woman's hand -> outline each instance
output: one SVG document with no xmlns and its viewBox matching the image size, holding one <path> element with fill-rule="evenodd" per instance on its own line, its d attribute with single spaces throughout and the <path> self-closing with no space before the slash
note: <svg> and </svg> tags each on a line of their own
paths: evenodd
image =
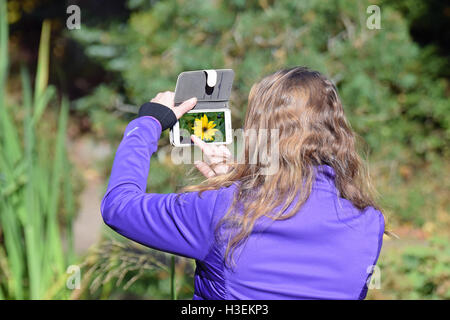
<svg viewBox="0 0 450 320">
<path fill-rule="evenodd" d="M 223 145 L 218 146 L 206 143 L 196 136 L 192 135 L 191 138 L 195 145 L 197 145 L 203 152 L 205 156 L 205 161 L 196 161 L 195 164 L 199 171 L 207 178 L 218 175 L 227 173 L 229 169 L 229 165 L 227 163 L 231 158 L 231 152 Z M 149 102 L 153 102 L 161 104 L 171 109 L 175 114 L 177 119 L 180 119 L 184 114 L 192 109 L 196 105 L 197 101 L 195 97 L 185 101 L 177 107 L 174 106 L 174 92 L 168 91 L 157 93 L 157 95 Z"/>
<path fill-rule="evenodd" d="M 200 172 L 207 178 L 227 173 L 231 167 L 227 164 L 231 159 L 231 154 L 227 147 L 223 145 L 218 146 L 213 144 L 208 144 L 203 141 L 195 135 L 191 135 L 191 138 L 195 145 L 197 145 L 203 152 L 205 161 L 196 161 L 195 165 Z"/>
<path fill-rule="evenodd" d="M 164 91 L 166 92 L 161 92 L 156 95 L 150 102 L 153 102 L 161 104 L 169 108 L 173 111 L 176 116 L 177 119 L 180 119 L 185 113 L 189 111 L 195 106 L 197 102 L 197 98 L 195 97 L 194 97 L 183 102 L 183 103 L 176 107 L 174 105 L 174 99 L 175 93 L 171 91 Z"/>
</svg>

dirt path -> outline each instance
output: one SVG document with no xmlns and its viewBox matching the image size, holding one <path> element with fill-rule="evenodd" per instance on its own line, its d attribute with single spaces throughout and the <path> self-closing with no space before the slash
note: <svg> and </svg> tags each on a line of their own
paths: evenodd
<svg viewBox="0 0 450 320">
<path fill-rule="evenodd" d="M 73 164 L 77 167 L 77 171 L 83 175 L 84 187 L 80 195 L 79 201 L 80 207 L 74 225 L 74 240 L 75 252 L 78 254 L 83 254 L 94 244 L 100 239 L 103 223 L 100 212 L 100 205 L 105 186 L 105 182 L 98 169 L 99 163 L 108 157 L 111 151 L 109 144 L 102 142 L 98 142 L 86 135 L 73 140 L 68 143 L 70 158 Z"/>
</svg>

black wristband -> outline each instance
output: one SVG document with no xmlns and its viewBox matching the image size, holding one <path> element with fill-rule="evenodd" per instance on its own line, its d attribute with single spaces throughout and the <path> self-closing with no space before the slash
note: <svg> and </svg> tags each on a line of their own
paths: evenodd
<svg viewBox="0 0 450 320">
<path fill-rule="evenodd" d="M 158 103 L 152 102 L 146 102 L 141 106 L 139 110 L 138 117 L 147 116 L 151 116 L 157 119 L 160 123 L 163 131 L 168 128 L 171 128 L 177 121 L 176 115 L 171 109 L 164 105 Z"/>
</svg>

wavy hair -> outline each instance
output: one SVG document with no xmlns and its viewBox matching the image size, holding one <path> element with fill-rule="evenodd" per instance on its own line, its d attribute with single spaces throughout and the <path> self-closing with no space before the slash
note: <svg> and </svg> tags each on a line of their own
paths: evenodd
<svg viewBox="0 0 450 320">
<path fill-rule="evenodd" d="M 212 177 L 198 185 L 187 187 L 183 191 L 203 191 L 217 189 L 236 183 L 237 188 L 232 205 L 217 226 L 216 233 L 223 226 L 232 225 L 234 232 L 228 237 L 225 258 L 226 264 L 234 264 L 233 255 L 235 251 L 250 235 L 258 219 L 264 216 L 274 220 L 288 219 L 297 213 L 310 195 L 318 165 L 328 165 L 335 170 L 335 185 L 340 197 L 347 199 L 358 209 L 364 209 L 369 206 L 379 209 L 372 195 L 369 177 L 355 146 L 356 142 L 355 134 L 348 123 L 335 85 L 320 73 L 304 67 L 295 67 L 278 71 L 264 78 L 252 86 L 249 97 L 243 132 L 262 129 L 278 129 L 278 147 L 277 153 L 268 154 L 269 161 L 278 161 L 278 170 L 271 174 L 266 174 L 267 162 L 263 164 L 255 154 L 272 143 L 270 135 L 266 141 L 251 139 L 250 135 L 244 135 L 244 157 L 258 160 L 253 163 L 247 161 L 231 164 L 231 170 L 226 174 Z"/>
</svg>

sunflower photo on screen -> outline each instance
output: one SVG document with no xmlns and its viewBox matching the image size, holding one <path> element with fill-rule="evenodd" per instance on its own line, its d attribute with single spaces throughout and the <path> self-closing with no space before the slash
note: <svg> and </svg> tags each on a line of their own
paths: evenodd
<svg viewBox="0 0 450 320">
<path fill-rule="evenodd" d="M 182 136 L 187 135 L 188 139 L 190 135 L 194 135 L 206 142 L 220 142 L 224 141 L 225 133 L 225 121 L 224 112 L 200 112 L 196 113 L 188 113 L 183 116 L 180 120 L 180 131 Z"/>
</svg>

